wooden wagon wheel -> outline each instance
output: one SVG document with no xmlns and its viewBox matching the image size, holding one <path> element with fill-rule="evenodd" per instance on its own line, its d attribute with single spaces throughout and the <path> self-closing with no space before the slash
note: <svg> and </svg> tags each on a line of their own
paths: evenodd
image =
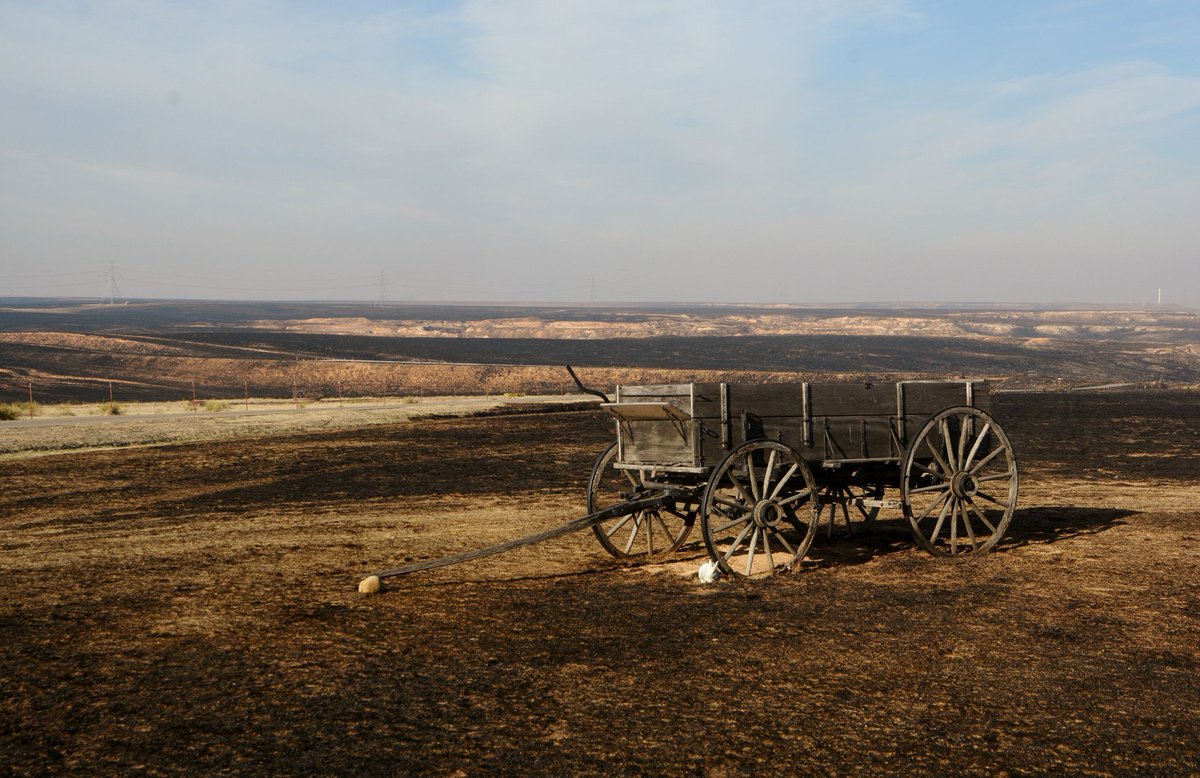
<svg viewBox="0 0 1200 778">
<path fill-rule="evenodd" d="M 818 490 L 817 524 L 819 528 L 823 523 L 827 528 L 827 537 L 833 537 L 837 525 L 840 532 L 847 535 L 854 535 L 868 530 L 873 524 L 880 510 L 878 506 L 869 507 L 862 504 L 863 500 L 883 500 L 884 486 L 878 482 L 864 485 L 847 482 L 825 483 Z"/>
<path fill-rule="evenodd" d="M 593 526 L 593 531 L 602 546 L 614 557 L 625 562 L 643 561 L 673 552 L 682 545 L 694 525 L 699 505 L 699 499 L 670 508 L 641 511 L 607 520 Z M 652 494 L 657 490 L 645 487 L 658 473 L 651 468 L 637 470 L 619 469 L 613 466 L 617 453 L 617 443 L 612 443 L 597 460 L 590 476 L 587 504 L 588 512 L 593 513 L 616 504 Z"/>
<path fill-rule="evenodd" d="M 783 443 L 763 440 L 746 442 L 733 449 L 715 469 L 705 491 L 701 519 L 702 534 L 709 554 L 725 573 L 746 577 L 762 577 L 790 570 L 803 559 L 815 535 L 817 518 L 816 486 L 812 471 L 796 451 Z"/>
<path fill-rule="evenodd" d="M 916 436 L 905 455 L 902 466 L 902 507 L 917 542 L 930 553 L 941 556 L 977 555 L 991 550 L 1003 536 L 1011 520 L 1018 494 L 1018 480 L 1016 458 L 1011 444 L 1002 429 L 988 414 L 974 407 L 947 408 L 929 419 Z"/>
</svg>

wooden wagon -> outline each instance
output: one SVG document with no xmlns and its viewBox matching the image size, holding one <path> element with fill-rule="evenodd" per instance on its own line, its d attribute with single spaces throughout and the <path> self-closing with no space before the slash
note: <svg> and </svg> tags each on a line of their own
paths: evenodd
<svg viewBox="0 0 1200 778">
<path fill-rule="evenodd" d="M 616 419 L 616 441 L 597 459 L 588 487 L 588 513 L 651 497 L 670 498 L 662 505 L 600 520 L 591 527 L 606 550 L 621 560 L 638 560 L 673 552 L 684 543 L 698 519 L 708 554 L 724 573 L 754 578 L 793 569 L 804 557 L 819 530 L 856 533 L 870 525 L 884 506 L 902 509 L 917 542 L 932 554 L 955 556 L 985 553 L 999 542 L 1011 520 L 1018 493 L 1017 459 L 1006 435 L 990 414 L 991 398 L 987 382 L 963 380 L 884 383 L 703 383 L 618 387 L 616 401 L 602 404 Z"/>
<path fill-rule="evenodd" d="M 1010 522 L 1019 492 L 1016 458 L 1007 436 L 990 414 L 991 398 L 986 381 L 904 381 L 896 383 L 701 383 L 618 387 L 615 403 L 599 391 L 585 387 L 568 367 L 581 389 L 604 398 L 603 407 L 616 418 L 616 439 L 597 459 L 588 482 L 588 514 L 555 528 L 488 548 L 408 564 L 364 578 L 360 591 L 379 591 L 379 580 L 485 557 L 590 527 L 606 551 L 624 562 L 656 558 L 681 548 L 698 520 L 708 554 L 721 571 L 735 576 L 762 577 L 794 569 L 804 558 L 819 530 L 855 533 L 871 525 L 882 507 L 901 508 L 918 543 L 934 555 L 957 556 L 984 554 L 1001 540 Z"/>
</svg>

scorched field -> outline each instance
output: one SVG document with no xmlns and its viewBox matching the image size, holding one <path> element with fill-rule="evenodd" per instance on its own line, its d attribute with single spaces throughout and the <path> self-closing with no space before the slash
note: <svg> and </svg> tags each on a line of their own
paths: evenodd
<svg viewBox="0 0 1200 778">
<path fill-rule="evenodd" d="M 467 550 L 548 528 L 581 514 L 590 463 L 612 436 L 611 423 L 591 410 L 443 419 L 3 460 L 0 636 L 0 772 L 23 774 L 153 773 L 480 774 L 1194 773 L 1200 770 L 1200 458 L 1200 394 L 1167 391 L 1132 393 L 1016 393 L 997 396 L 995 411 L 1021 457 L 1022 493 L 1009 540 L 988 557 L 961 563 L 938 561 L 915 549 L 896 516 L 860 540 L 817 540 L 803 571 L 762 582 L 699 584 L 700 539 L 669 563 L 634 567 L 615 565 L 586 532 L 464 566 L 393 580 L 381 595 L 359 595 L 358 577 L 406 561 Z"/>
</svg>

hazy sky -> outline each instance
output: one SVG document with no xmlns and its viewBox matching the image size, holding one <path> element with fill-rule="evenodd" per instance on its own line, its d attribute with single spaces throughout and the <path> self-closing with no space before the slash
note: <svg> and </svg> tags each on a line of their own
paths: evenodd
<svg viewBox="0 0 1200 778">
<path fill-rule="evenodd" d="M 1149 302 L 1162 286 L 1167 301 L 1200 307 L 1200 2 L 1163 0 L 998 2 L 893 0 L 582 2 L 563 0 L 435 2 L 0 2 L 0 295 L 102 295 L 110 262 L 125 296 L 373 299 L 383 271 L 388 299 L 816 302 L 905 300 Z"/>
</svg>

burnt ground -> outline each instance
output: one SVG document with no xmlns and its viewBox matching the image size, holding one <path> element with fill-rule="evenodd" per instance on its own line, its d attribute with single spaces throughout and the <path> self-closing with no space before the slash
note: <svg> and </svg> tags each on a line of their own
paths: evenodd
<svg viewBox="0 0 1200 778">
<path fill-rule="evenodd" d="M 6 460 L 0 506 L 0 773 L 110 773 L 735 774 L 768 773 L 1194 773 L 1200 770 L 1200 571 L 1200 458 L 1200 395 L 1188 391 L 1132 394 L 1005 394 L 995 409 L 1022 458 L 1023 492 L 1010 537 L 995 554 L 967 563 L 939 562 L 914 549 L 894 518 L 863 540 L 818 543 L 804 572 L 753 584 L 699 585 L 692 574 L 702 559 L 693 545 L 674 562 L 626 569 L 609 562 L 590 535 L 567 536 L 541 546 L 396 582 L 379 596 L 357 594 L 357 577 L 404 560 L 464 550 L 549 527 L 580 513 L 586 471 L 612 431 L 595 412 L 436 420 L 395 426 Z"/>
<path fill-rule="evenodd" d="M 573 388 L 561 365 L 581 366 L 590 379 L 606 384 L 704 381 L 839 380 L 885 381 L 915 378 L 989 377 L 1007 388 L 1062 388 L 1119 384 L 1184 387 L 1200 385 L 1200 315 L 1165 305 L 1141 309 L 1014 306 L 861 305 L 833 308 L 677 304 L 636 306 L 424 304 L 369 305 L 364 303 L 169 301 L 140 301 L 125 305 L 83 305 L 80 300 L 0 300 L 0 403 L 25 402 L 32 391 L 38 402 L 170 401 L 188 398 L 292 397 L 461 394 L 558 393 Z"/>
</svg>

